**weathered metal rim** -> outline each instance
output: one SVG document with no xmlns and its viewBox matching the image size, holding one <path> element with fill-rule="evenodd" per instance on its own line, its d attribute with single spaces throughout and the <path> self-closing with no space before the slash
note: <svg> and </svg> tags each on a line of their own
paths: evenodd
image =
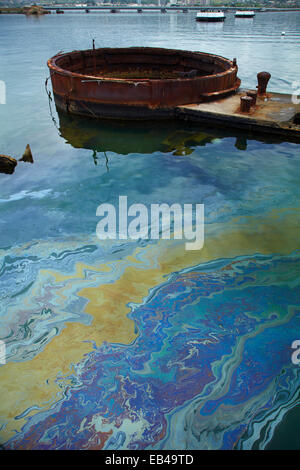
<svg viewBox="0 0 300 470">
<path fill-rule="evenodd" d="M 123 79 L 105 76 L 101 77 L 93 75 L 81 74 L 59 67 L 56 62 L 59 59 L 80 53 L 91 52 L 103 50 L 108 51 L 121 52 L 127 50 L 134 50 L 142 52 L 148 50 L 154 51 L 158 53 L 161 51 L 163 53 L 165 52 L 186 54 L 195 56 L 195 58 L 199 58 L 207 56 L 221 60 L 229 67 L 222 72 L 211 74 L 201 76 L 201 79 L 223 77 L 232 71 L 237 70 L 237 65 L 233 65 L 233 62 L 226 58 L 215 54 L 201 52 L 197 52 L 178 49 L 155 48 L 149 47 L 133 47 L 131 48 L 105 48 L 81 50 L 76 50 L 66 53 L 58 53 L 47 61 L 47 63 L 49 70 L 64 76 L 82 79 L 88 79 L 101 82 L 126 83 L 131 83 L 144 82 L 142 83 L 157 82 L 162 79 L 138 78 L 140 79 Z M 169 82 L 174 83 L 180 81 L 195 81 L 199 79 L 199 77 L 181 77 L 177 78 L 163 79 L 164 82 Z"/>
</svg>

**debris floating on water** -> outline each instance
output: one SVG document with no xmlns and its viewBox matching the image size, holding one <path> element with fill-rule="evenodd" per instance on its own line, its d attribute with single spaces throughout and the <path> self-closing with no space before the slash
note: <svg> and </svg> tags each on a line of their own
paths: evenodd
<svg viewBox="0 0 300 470">
<path fill-rule="evenodd" d="M 27 144 L 25 151 L 21 159 L 18 160 L 21 161 L 28 162 L 30 163 L 34 163 L 34 162 L 30 146 L 31 145 Z"/>
<path fill-rule="evenodd" d="M 17 160 L 9 156 L 0 154 L 0 172 L 3 173 L 9 174 L 13 174 L 16 166 L 17 164 Z"/>
</svg>

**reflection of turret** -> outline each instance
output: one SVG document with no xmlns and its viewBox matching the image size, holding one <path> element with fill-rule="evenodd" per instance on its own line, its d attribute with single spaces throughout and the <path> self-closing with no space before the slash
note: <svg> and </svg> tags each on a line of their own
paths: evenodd
<svg viewBox="0 0 300 470">
<path fill-rule="evenodd" d="M 200 129 L 192 131 L 191 129 L 187 130 L 181 129 L 171 134 L 164 140 L 164 144 L 168 150 L 168 151 L 173 153 L 173 155 L 187 155 L 191 154 L 196 146 L 204 146 L 209 143 L 212 143 L 218 136 L 214 134 L 208 133 Z"/>
<path fill-rule="evenodd" d="M 82 148 L 92 150 L 95 164 L 97 164 L 97 152 L 104 154 L 108 168 L 108 157 L 106 152 L 112 152 L 120 155 L 139 154 L 151 154 L 155 152 L 169 153 L 178 156 L 190 155 L 196 147 L 203 146 L 214 142 L 218 139 L 232 137 L 236 139 L 235 146 L 238 150 L 247 150 L 247 140 L 258 140 L 267 143 L 281 142 L 280 138 L 272 136 L 267 137 L 256 135 L 249 135 L 216 128 L 212 129 L 196 124 L 172 120 L 152 121 L 126 121 L 96 120 L 74 115 L 69 115 L 57 109 L 59 120 L 59 128 L 60 134 L 67 142 L 75 148 Z"/>
<path fill-rule="evenodd" d="M 133 153 L 146 154 L 151 154 L 158 151 L 165 153 L 172 153 L 175 155 L 186 155 L 191 154 L 195 146 L 204 145 L 219 137 L 218 132 L 211 132 L 207 133 L 197 126 L 193 128 L 193 125 L 182 122 L 168 121 L 155 122 L 137 121 L 112 121 L 106 120 L 100 121 L 77 116 L 70 116 L 58 110 L 60 134 L 67 142 L 75 148 L 81 148 L 90 149 L 94 152 L 112 152 L 124 155 Z"/>
</svg>

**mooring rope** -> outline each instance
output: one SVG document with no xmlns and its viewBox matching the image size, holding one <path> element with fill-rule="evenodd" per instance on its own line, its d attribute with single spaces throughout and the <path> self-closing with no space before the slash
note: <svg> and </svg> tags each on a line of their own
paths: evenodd
<svg viewBox="0 0 300 470">
<path fill-rule="evenodd" d="M 48 83 L 50 76 L 46 78 L 45 83 L 45 89 L 48 97 L 49 109 L 51 118 L 55 126 L 60 134 L 60 130 L 55 118 L 53 114 L 52 106 L 53 98 L 49 89 L 48 91 Z M 84 103 L 81 100 L 80 103 L 92 116 L 97 118 L 96 114 Z M 106 151 L 101 152 L 105 157 L 105 161 L 107 172 L 109 171 L 108 161 L 109 163 L 108 157 Z M 98 164 L 97 151 L 93 149 L 93 159 L 96 166 Z M 65 100 L 67 101 L 69 100 L 69 96 L 72 91 L 72 85 L 69 91 L 65 96 Z M 67 105 L 67 112 L 69 112 L 68 107 Z"/>
</svg>

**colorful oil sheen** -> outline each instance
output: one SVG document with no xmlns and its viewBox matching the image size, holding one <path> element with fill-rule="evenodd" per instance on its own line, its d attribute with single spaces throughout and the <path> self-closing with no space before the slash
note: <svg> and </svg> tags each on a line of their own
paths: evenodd
<svg viewBox="0 0 300 470">
<path fill-rule="evenodd" d="M 171 275 L 161 284 L 153 288 L 141 303 L 132 305 L 128 317 L 135 325 L 135 338 L 128 344 L 105 341 L 87 354 L 81 362 L 75 365 L 70 376 L 56 376 L 56 383 L 64 389 L 63 396 L 44 410 L 29 409 L 15 420 L 30 415 L 20 431 L 6 443 L 6 448 L 20 449 L 216 449 L 264 447 L 269 441 L 278 420 L 297 400 L 300 376 L 299 369 L 291 363 L 291 343 L 300 334 L 299 279 L 299 252 L 285 256 L 273 255 L 253 255 L 207 262 Z M 43 337 L 27 342 L 27 349 L 19 343 L 19 353 L 23 360 L 30 360 L 30 356 L 48 340 L 50 335 L 59 334 L 59 326 L 55 326 L 55 312 L 45 311 L 37 319 L 33 317 L 21 326 L 23 344 L 32 334 L 34 322 L 40 323 L 39 334 Z M 48 338 L 40 333 L 48 331 Z"/>
</svg>

